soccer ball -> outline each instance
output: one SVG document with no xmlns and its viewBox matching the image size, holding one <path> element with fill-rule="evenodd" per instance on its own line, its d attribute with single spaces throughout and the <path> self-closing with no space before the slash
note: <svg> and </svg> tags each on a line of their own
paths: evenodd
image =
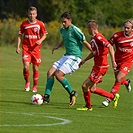
<svg viewBox="0 0 133 133">
<path fill-rule="evenodd" d="M 32 103 L 37 105 L 41 105 L 43 102 L 43 97 L 39 94 L 34 94 L 31 98 Z"/>
</svg>

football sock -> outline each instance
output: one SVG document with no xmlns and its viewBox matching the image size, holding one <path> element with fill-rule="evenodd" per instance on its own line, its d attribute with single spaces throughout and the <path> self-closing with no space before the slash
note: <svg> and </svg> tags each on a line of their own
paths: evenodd
<svg viewBox="0 0 133 133">
<path fill-rule="evenodd" d="M 97 94 L 101 96 L 108 97 L 106 98 L 113 99 L 114 97 L 115 96 L 111 93 L 104 90 L 100 88 L 96 88 L 95 92 L 91 92 Z"/>
<path fill-rule="evenodd" d="M 33 75 L 33 85 L 36 86 L 38 84 L 39 72 L 40 71 L 34 70 Z"/>
<path fill-rule="evenodd" d="M 122 85 L 128 85 L 128 82 L 124 77 L 121 82 Z"/>
<path fill-rule="evenodd" d="M 112 88 L 111 93 L 116 94 L 118 92 L 120 88 L 121 82 L 117 82 L 117 80 Z"/>
<path fill-rule="evenodd" d="M 45 94 L 50 95 L 52 90 L 52 88 L 54 84 L 54 78 L 48 78 L 47 81 L 45 91 L 44 95 Z"/>
<path fill-rule="evenodd" d="M 84 98 L 86 103 L 86 107 L 89 108 L 91 108 L 92 107 L 90 99 L 91 94 L 90 91 L 86 91 L 88 92 L 83 92 Z"/>
<path fill-rule="evenodd" d="M 72 91 L 72 88 L 70 84 L 66 78 L 65 78 L 60 82 L 62 85 L 66 90 L 70 95 Z"/>
<path fill-rule="evenodd" d="M 29 77 L 30 71 L 28 70 L 23 69 L 23 75 L 26 82 L 26 83 L 29 82 Z"/>
</svg>

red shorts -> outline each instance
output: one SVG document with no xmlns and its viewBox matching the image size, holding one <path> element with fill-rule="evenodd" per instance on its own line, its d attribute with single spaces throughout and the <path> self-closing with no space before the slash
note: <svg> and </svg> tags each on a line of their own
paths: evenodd
<svg viewBox="0 0 133 133">
<path fill-rule="evenodd" d="M 89 77 L 91 80 L 92 81 L 96 83 L 98 83 L 102 82 L 102 76 L 104 76 L 108 70 L 108 67 L 103 67 L 93 66 L 93 68 L 89 76 Z"/>
<path fill-rule="evenodd" d="M 126 63 L 128 62 L 122 63 L 117 63 L 116 73 L 118 71 L 119 72 L 120 71 L 127 75 L 129 72 L 133 64 L 132 60 L 131 62 Z"/>
<path fill-rule="evenodd" d="M 38 52 L 34 51 L 30 52 L 31 51 L 24 51 L 23 49 L 22 56 L 22 61 L 25 62 L 29 62 L 35 65 L 40 65 L 41 63 L 41 58 L 40 51 Z"/>
</svg>

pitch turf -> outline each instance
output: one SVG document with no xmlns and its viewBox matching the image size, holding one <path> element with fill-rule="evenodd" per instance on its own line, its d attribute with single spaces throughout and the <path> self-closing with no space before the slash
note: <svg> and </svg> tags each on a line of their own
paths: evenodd
<svg viewBox="0 0 133 133">
<path fill-rule="evenodd" d="M 53 133 L 51 132 L 58 133 L 129 133 L 133 132 L 133 125 L 132 116 L 133 112 L 132 93 L 127 92 L 124 86 L 122 86 L 119 92 L 120 96 L 118 107 L 115 109 L 112 108 L 112 103 L 107 107 L 103 107 L 101 103 L 105 98 L 92 94 L 93 112 L 85 111 L 77 111 L 76 108 L 81 107 L 84 103 L 81 89 L 81 85 L 84 80 L 90 72 L 93 62 L 89 61 L 76 72 L 72 76 L 68 75 L 66 76 L 69 80 L 74 89 L 78 91 L 78 95 L 75 107 L 69 107 L 69 96 L 59 83 L 56 80 L 51 96 L 51 100 L 49 104 L 44 104 L 40 106 L 32 105 L 31 102 L 31 97 L 33 94 L 33 92 L 26 92 L 23 90 L 24 84 L 22 73 L 22 68 L 21 55 L 16 55 L 14 47 L 9 46 L 0 48 L 0 95 L 0 132 L 3 133 Z M 39 69 L 40 71 L 40 75 L 38 87 L 38 93 L 43 95 L 45 83 L 46 83 L 46 76 L 48 68 L 64 53 L 64 49 L 57 50 L 52 56 L 51 49 L 42 49 L 42 64 Z M 108 72 L 103 79 L 103 82 L 97 86 L 99 86 L 109 91 L 114 82 L 114 77 L 113 72 L 111 66 Z M 133 68 L 127 77 L 131 78 L 133 84 Z M 84 56 L 88 55 L 88 51 L 84 50 L 83 55 Z M 32 70 L 31 72 L 31 85 L 32 83 Z"/>
</svg>

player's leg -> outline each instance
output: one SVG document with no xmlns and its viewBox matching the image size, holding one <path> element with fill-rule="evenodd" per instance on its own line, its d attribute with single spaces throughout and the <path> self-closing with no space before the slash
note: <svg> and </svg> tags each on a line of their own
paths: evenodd
<svg viewBox="0 0 133 133">
<path fill-rule="evenodd" d="M 29 78 L 30 72 L 30 68 L 31 56 L 28 52 L 23 50 L 22 53 L 23 69 L 23 74 L 25 81 L 25 88 L 24 86 L 25 91 L 29 91 L 30 89 L 30 82 Z"/>
<path fill-rule="evenodd" d="M 91 100 L 91 96 L 90 89 L 89 88 L 93 86 L 95 87 L 97 85 L 88 78 L 83 82 L 82 87 L 82 89 L 85 103 L 85 106 L 81 107 L 82 108 L 77 108 L 77 110 L 81 110 L 88 111 L 86 110 L 92 111 L 93 110 L 92 107 Z"/>
<path fill-rule="evenodd" d="M 23 62 L 23 66 L 24 66 L 23 70 L 23 74 L 25 81 L 25 89 L 24 87 L 25 91 L 29 91 L 30 89 L 30 83 L 29 76 L 30 72 L 29 68 L 30 64 L 29 62 Z"/>
<path fill-rule="evenodd" d="M 34 65 L 33 63 L 33 85 L 32 90 L 33 92 L 37 92 L 37 87 L 39 76 L 38 65 Z"/>
<path fill-rule="evenodd" d="M 60 70 L 59 70 L 57 71 L 56 71 L 55 75 L 57 80 L 58 80 L 69 94 L 70 96 L 70 104 L 68 105 L 73 106 L 75 104 L 76 100 L 77 92 L 73 90 L 71 85 L 67 78 L 63 77 L 66 75 Z"/>
<path fill-rule="evenodd" d="M 48 70 L 47 75 L 47 80 L 44 93 L 44 102 L 47 103 L 50 101 L 50 96 L 52 89 L 52 88 L 54 84 L 54 77 L 56 69 L 57 68 L 52 67 Z"/>
<path fill-rule="evenodd" d="M 69 94 L 70 96 L 70 104 L 68 105 L 73 106 L 75 104 L 77 95 L 78 95 L 76 91 L 72 89 L 72 87 L 70 83 L 67 78 L 63 77 L 67 74 L 71 74 L 76 71 L 79 67 L 78 64 L 80 63 L 81 59 L 74 56 L 66 56 L 64 61 L 60 67 L 58 71 L 57 70 L 55 74 L 58 81 L 59 81 Z"/>
</svg>

